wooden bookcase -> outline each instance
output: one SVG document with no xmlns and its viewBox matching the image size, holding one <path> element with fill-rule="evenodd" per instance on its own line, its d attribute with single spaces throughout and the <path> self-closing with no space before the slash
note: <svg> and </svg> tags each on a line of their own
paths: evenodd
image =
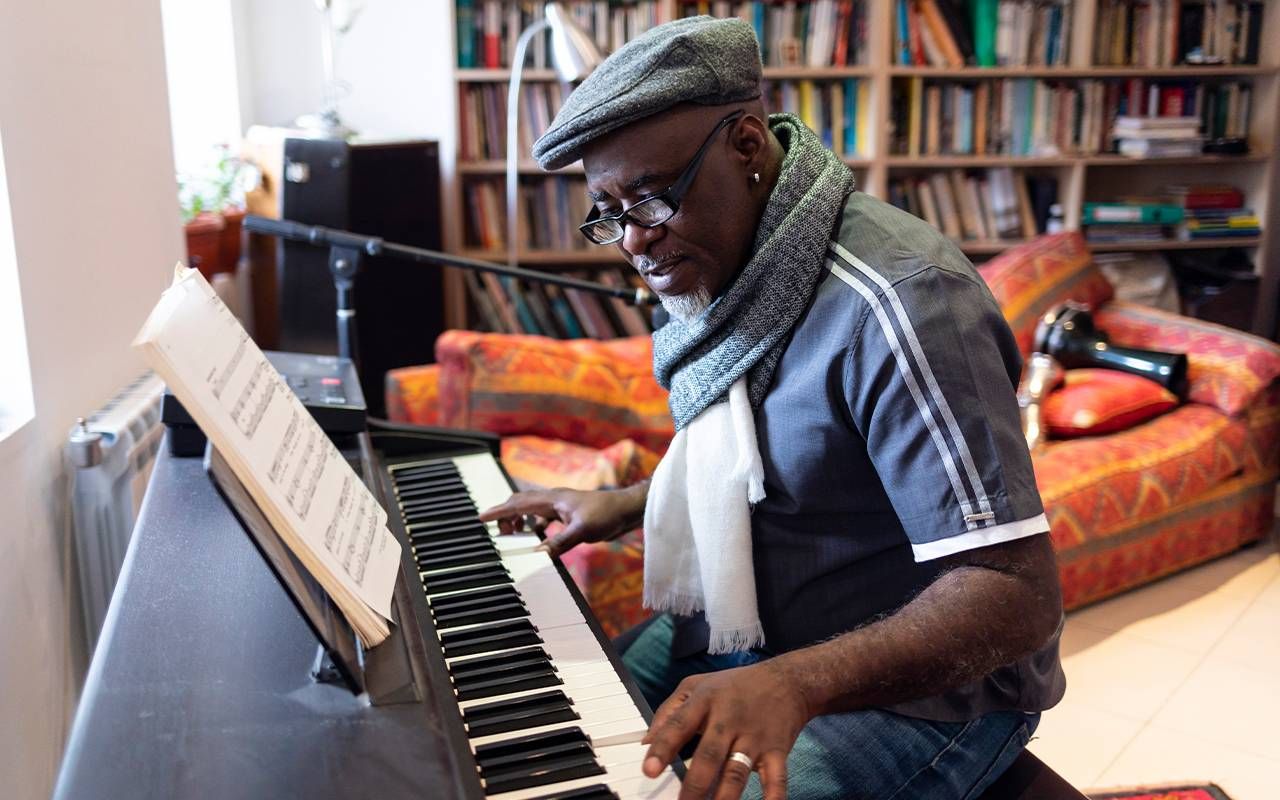
<svg viewBox="0 0 1280 800">
<path fill-rule="evenodd" d="M 1244 191 L 1246 202 L 1262 220 L 1262 234 L 1254 237 L 1208 240 L 1093 244 L 1094 251 L 1176 251 L 1241 247 L 1250 253 L 1261 280 L 1254 331 L 1274 336 L 1280 277 L 1280 201 L 1280 163 L 1280 0 L 1264 0 L 1259 64 L 1160 67 L 1096 66 L 1092 63 L 1100 0 L 1070 0 L 1072 17 L 1067 64 L 1060 66 L 960 67 L 904 66 L 893 63 L 895 0 L 865 0 L 867 30 L 865 63 L 847 67 L 765 67 L 765 80 L 825 80 L 855 78 L 869 83 L 868 107 L 857 112 L 871 114 L 867 137 L 856 158 L 847 158 L 860 189 L 884 200 L 891 179 L 935 170 L 1001 167 L 1021 168 L 1055 175 L 1066 229 L 1079 229 L 1083 202 L 1111 199 L 1120 193 L 1153 193 L 1170 183 L 1231 183 Z M 890 98 L 895 82 L 914 77 L 951 83 L 996 78 L 1033 78 L 1065 80 L 1122 78 L 1247 80 L 1253 85 L 1248 130 L 1249 154 L 1244 156 L 1207 155 L 1172 159 L 1136 159 L 1110 154 L 1028 157 L 993 155 L 973 156 L 906 156 L 889 153 Z M 452 170 L 446 163 L 446 240 L 451 251 L 502 261 L 506 251 L 485 251 L 465 246 L 464 220 L 468 211 L 463 189 L 469 181 L 487 178 L 500 180 L 505 168 L 502 160 L 455 160 Z M 583 270 L 620 263 L 620 258 L 610 247 L 587 250 L 541 250 L 522 253 L 522 263 L 538 268 Z M 451 276 L 446 294 L 448 324 L 466 327 L 466 292 L 458 276 Z M 506 83 L 510 73 L 505 69 L 455 69 L 452 78 L 456 90 L 468 84 Z M 1018 243 L 1010 240 L 984 241 L 971 239 L 957 242 L 977 262 Z M 526 83 L 556 81 L 552 71 L 528 68 L 523 75 Z M 532 160 L 520 164 L 521 175 L 542 175 Z M 573 165 L 557 174 L 581 175 L 581 165 Z M 457 55 L 457 26 L 455 20 L 452 38 Z M 484 0 L 474 0 L 477 17 Z M 503 0 L 505 9 L 520 0 Z M 455 123 L 462 124 L 455 105 Z"/>
</svg>

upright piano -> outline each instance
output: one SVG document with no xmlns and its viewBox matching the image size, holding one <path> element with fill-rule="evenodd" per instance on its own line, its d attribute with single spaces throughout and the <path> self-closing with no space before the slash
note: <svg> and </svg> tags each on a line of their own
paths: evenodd
<svg viewBox="0 0 1280 800">
<path fill-rule="evenodd" d="M 526 547 L 512 548 L 475 511 L 508 498 L 512 485 L 498 460 L 496 439 L 383 425 L 335 441 L 388 511 L 391 527 L 404 549 L 397 592 L 398 626 L 415 680 L 407 696 L 380 705 L 338 683 L 318 680 L 317 638 L 207 474 L 202 459 L 160 455 L 90 669 L 55 790 L 57 798 L 230 798 L 327 797 L 605 800 L 676 797 L 680 781 L 671 768 L 655 780 L 639 772 L 650 710 L 559 561 Z"/>
</svg>

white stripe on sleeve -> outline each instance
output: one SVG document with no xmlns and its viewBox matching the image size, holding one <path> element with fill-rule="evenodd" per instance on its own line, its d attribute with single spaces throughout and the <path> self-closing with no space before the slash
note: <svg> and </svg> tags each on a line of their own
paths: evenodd
<svg viewBox="0 0 1280 800">
<path fill-rule="evenodd" d="M 913 555 L 916 562 L 923 562 L 986 546 L 1027 537 L 1049 531 L 1049 524 L 1044 513 L 1034 517 L 1001 524 L 991 527 L 975 530 L 923 544 L 912 544 Z"/>
</svg>

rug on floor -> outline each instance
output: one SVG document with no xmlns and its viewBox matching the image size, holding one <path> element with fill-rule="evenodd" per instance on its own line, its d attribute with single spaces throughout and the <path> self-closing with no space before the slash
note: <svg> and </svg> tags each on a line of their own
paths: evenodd
<svg viewBox="0 0 1280 800">
<path fill-rule="evenodd" d="M 1215 784 L 1188 785 L 1184 784 L 1171 784 L 1169 785 L 1138 787 L 1127 789 L 1107 790 L 1089 793 L 1090 800 L 1231 800 L 1230 796 Z"/>
</svg>

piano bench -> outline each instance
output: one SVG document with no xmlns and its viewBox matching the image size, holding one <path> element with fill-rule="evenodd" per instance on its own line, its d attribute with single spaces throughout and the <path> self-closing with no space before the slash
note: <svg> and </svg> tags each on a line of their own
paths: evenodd
<svg viewBox="0 0 1280 800">
<path fill-rule="evenodd" d="M 1024 750 L 1005 772 L 979 796 L 977 800 L 1087 800 L 1086 796 L 1077 790 L 1029 751 Z"/>
</svg>

